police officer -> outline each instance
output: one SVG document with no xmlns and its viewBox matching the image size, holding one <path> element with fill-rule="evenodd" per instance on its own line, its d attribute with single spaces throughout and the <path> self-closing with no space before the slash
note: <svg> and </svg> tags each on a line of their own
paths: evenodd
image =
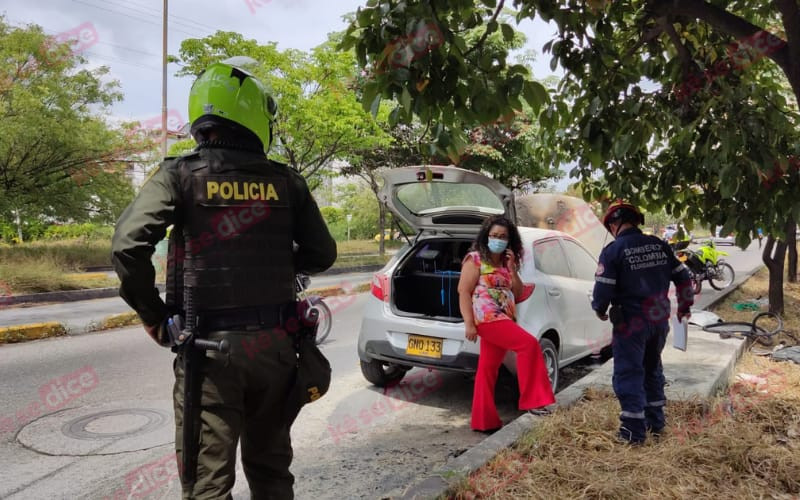
<svg viewBox="0 0 800 500">
<path fill-rule="evenodd" d="M 265 157 L 271 143 L 276 103 L 260 81 L 242 67 L 242 57 L 210 65 L 194 82 L 189 99 L 190 132 L 198 144 L 194 152 L 163 161 L 119 219 L 113 239 L 112 260 L 121 281 L 120 295 L 138 313 L 148 334 L 163 347 L 175 344 L 166 323 L 173 313 L 183 314 L 184 263 L 191 261 L 197 327 L 202 337 L 212 340 L 228 339 L 229 353 L 209 352 L 203 361 L 198 427 L 200 447 L 195 484 L 183 484 L 183 498 L 229 498 L 234 483 L 237 442 L 240 438 L 243 467 L 253 498 L 293 498 L 293 477 L 289 470 L 292 457 L 289 426 L 282 407 L 295 372 L 297 362 L 289 328 L 282 328 L 295 297 L 294 278 L 296 272 L 315 273 L 329 268 L 336 259 L 336 246 L 302 175 Z M 163 238 L 170 225 L 166 303 L 162 301 L 154 284 L 154 269 L 150 260 L 155 244 Z M 176 451 L 181 459 L 183 391 L 182 355 L 180 350 L 175 366 Z"/>
<path fill-rule="evenodd" d="M 661 357 L 669 327 L 670 302 L 668 296 L 670 281 L 675 283 L 678 302 L 677 318 L 689 317 L 693 297 L 688 270 L 677 259 L 666 242 L 654 236 L 644 235 L 638 227 L 645 219 L 635 205 L 618 201 L 609 206 L 602 223 L 615 238 L 601 253 L 594 286 L 592 306 L 598 317 L 604 321 L 610 318 L 613 325 L 612 346 L 614 362 L 613 387 L 621 406 L 619 439 L 632 444 L 644 443 L 647 429 L 655 435 L 660 434 L 665 425 L 663 408 L 665 404 L 664 381 Z"/>
</svg>

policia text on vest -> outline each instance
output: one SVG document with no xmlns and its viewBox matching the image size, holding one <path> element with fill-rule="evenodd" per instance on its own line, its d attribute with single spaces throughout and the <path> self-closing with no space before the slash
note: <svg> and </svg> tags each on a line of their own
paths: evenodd
<svg viewBox="0 0 800 500">
<path fill-rule="evenodd" d="M 245 202 L 260 202 L 270 207 L 275 208 L 279 207 L 288 208 L 290 204 L 289 188 L 286 179 L 281 177 L 250 177 L 211 175 L 207 176 L 199 175 L 193 178 L 193 197 L 196 204 L 207 207 L 218 206 L 237 206 Z"/>
<path fill-rule="evenodd" d="M 222 181 L 223 182 L 207 180 L 206 185 L 207 200 L 218 198 L 225 200 L 241 200 L 280 201 L 280 198 L 273 183 L 257 182 Z"/>
</svg>

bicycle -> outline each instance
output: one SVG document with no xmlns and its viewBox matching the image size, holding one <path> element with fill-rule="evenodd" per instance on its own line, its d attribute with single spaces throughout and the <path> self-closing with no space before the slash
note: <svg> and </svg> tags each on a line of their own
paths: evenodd
<svg viewBox="0 0 800 500">
<path fill-rule="evenodd" d="M 751 322 L 721 322 L 704 326 L 702 329 L 707 332 L 719 334 L 721 339 L 729 338 L 748 339 L 757 341 L 763 345 L 770 345 L 772 341 L 771 338 L 783 331 L 783 322 L 780 316 L 771 312 L 764 312 L 756 314 Z M 758 320 L 770 318 L 777 324 L 773 328 L 769 329 L 757 325 Z"/>
<path fill-rule="evenodd" d="M 330 309 L 320 296 L 314 295 L 309 295 L 305 292 L 310 284 L 310 276 L 300 273 L 295 276 L 295 288 L 297 296 L 300 301 L 306 301 L 308 306 L 308 311 L 316 310 L 318 318 L 318 324 L 315 341 L 318 346 L 329 336 L 332 328 L 332 313 Z"/>
</svg>

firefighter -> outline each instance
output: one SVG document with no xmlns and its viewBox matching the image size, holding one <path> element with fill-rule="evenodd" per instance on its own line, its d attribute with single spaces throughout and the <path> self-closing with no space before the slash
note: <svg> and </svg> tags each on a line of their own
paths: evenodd
<svg viewBox="0 0 800 500">
<path fill-rule="evenodd" d="M 604 248 L 600 256 L 593 293 L 592 308 L 600 319 L 604 321 L 610 318 L 613 325 L 612 344 L 614 362 L 613 387 L 621 407 L 619 437 L 625 443 L 640 444 L 645 441 L 647 430 L 658 436 L 665 427 L 664 406 L 666 401 L 661 357 L 669 327 L 670 303 L 668 296 L 670 282 L 675 283 L 678 303 L 677 318 L 689 318 L 693 297 L 688 270 L 677 259 L 667 243 L 657 237 L 644 235 L 638 226 L 644 224 L 644 216 L 635 205 L 618 201 L 609 206 L 602 223 L 616 239 Z"/>
<path fill-rule="evenodd" d="M 336 258 L 336 246 L 303 177 L 291 168 L 267 159 L 277 105 L 263 84 L 241 65 L 242 58 L 212 64 L 194 81 L 189 98 L 191 133 L 198 144 L 194 151 L 176 158 L 167 158 L 145 184 L 118 221 L 112 244 L 112 260 L 121 281 L 120 295 L 138 313 L 148 334 L 161 346 L 175 346 L 169 322 L 173 314 L 185 314 L 183 288 L 191 286 L 199 337 L 215 341 L 228 340 L 229 353 L 211 353 L 201 359 L 200 403 L 194 425 L 199 428 L 199 450 L 195 482 L 182 484 L 184 498 L 210 499 L 229 498 L 234 484 L 237 444 L 240 439 L 243 468 L 253 498 L 293 498 L 293 477 L 289 470 L 292 456 L 286 398 L 297 372 L 297 359 L 290 327 L 282 328 L 293 316 L 295 272 L 314 273 L 328 269 Z M 174 225 L 169 241 L 166 302 L 162 301 L 154 284 L 154 270 L 149 258 L 170 225 Z M 176 452 L 182 459 L 183 352 L 178 350 L 175 369 Z"/>
</svg>

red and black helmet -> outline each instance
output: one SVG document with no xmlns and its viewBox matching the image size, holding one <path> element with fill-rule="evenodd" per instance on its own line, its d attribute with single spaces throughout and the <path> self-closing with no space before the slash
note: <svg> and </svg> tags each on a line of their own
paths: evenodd
<svg viewBox="0 0 800 500">
<path fill-rule="evenodd" d="M 640 210 L 634 205 L 621 200 L 617 200 L 609 206 L 603 218 L 602 224 L 610 231 L 610 224 L 613 222 L 625 222 L 640 225 L 644 224 L 644 216 Z"/>
</svg>

